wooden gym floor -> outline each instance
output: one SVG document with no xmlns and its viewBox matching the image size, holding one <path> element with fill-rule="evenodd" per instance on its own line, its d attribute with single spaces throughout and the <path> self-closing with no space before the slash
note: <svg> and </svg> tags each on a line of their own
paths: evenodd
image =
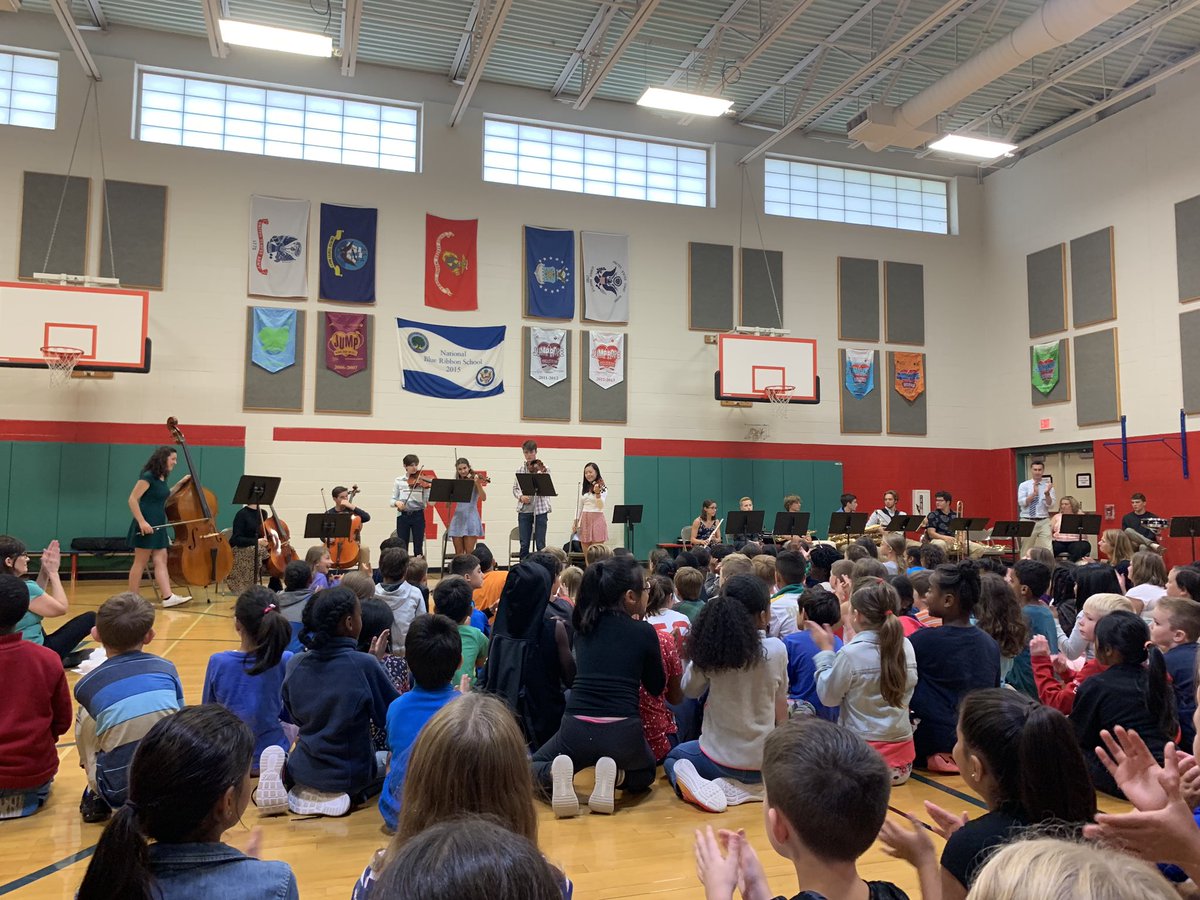
<svg viewBox="0 0 1200 900">
<path fill-rule="evenodd" d="M 585 815 L 573 820 L 555 820 L 547 807 L 541 806 L 540 844 L 547 857 L 566 871 L 574 883 L 577 900 L 647 897 L 692 899 L 703 895 L 695 871 L 692 842 L 696 827 L 744 828 L 764 863 L 774 891 L 786 897 L 797 892 L 793 871 L 770 847 L 763 827 L 761 803 L 734 807 L 722 815 L 707 814 L 677 799 L 662 775 L 652 791 L 638 803 L 621 805 L 613 817 Z M 30 818 L 0 822 L 0 894 L 24 900 L 73 897 L 103 826 L 83 824 L 77 807 L 85 782 L 71 734 L 63 735 L 59 749 L 61 766 L 46 808 Z M 256 818 L 251 804 L 242 824 L 226 834 L 227 843 L 244 849 L 252 827 L 263 827 L 263 857 L 286 860 L 297 874 L 302 898 L 346 898 L 374 851 L 386 844 L 377 807 L 370 805 L 340 819 Z M 157 613 L 156 638 L 146 649 L 172 660 L 179 670 L 188 703 L 199 703 L 207 661 L 212 653 L 237 646 L 232 617 L 232 597 L 220 597 L 206 605 L 202 591 L 195 591 L 191 604 Z M 927 819 L 921 801 L 930 800 L 956 812 L 983 813 L 982 804 L 959 777 L 917 775 L 893 792 L 891 805 Z M 919 896 L 913 869 L 889 857 L 876 845 L 861 860 L 863 878 L 893 880 L 915 899 Z M 80 583 L 71 601 L 74 614 L 94 608 L 122 586 L 114 581 Z M 580 773 L 576 784 L 584 799 L 591 788 L 591 771 Z M 1103 809 L 1115 812 L 1129 807 L 1101 797 Z M 47 619 L 48 630 L 53 631 L 57 623 Z M 78 676 L 67 673 L 72 688 Z"/>
</svg>

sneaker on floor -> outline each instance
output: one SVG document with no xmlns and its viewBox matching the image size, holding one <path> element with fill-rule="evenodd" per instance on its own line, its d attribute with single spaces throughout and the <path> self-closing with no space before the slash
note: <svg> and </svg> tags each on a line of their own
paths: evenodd
<svg viewBox="0 0 1200 900">
<path fill-rule="evenodd" d="M 349 811 L 351 804 L 349 795 L 345 793 L 322 792 L 308 787 L 296 786 L 287 793 L 287 809 L 298 815 L 314 815 L 334 817 L 345 816 Z"/>
<path fill-rule="evenodd" d="M 890 767 L 891 775 L 891 783 L 893 787 L 901 785 L 907 782 L 911 775 L 913 767 L 912 762 L 901 766 Z"/>
<path fill-rule="evenodd" d="M 761 785 L 750 785 L 742 783 L 730 778 L 719 778 L 714 782 L 724 793 L 728 806 L 732 806 L 755 802 L 763 802 L 763 790 Z"/>
<path fill-rule="evenodd" d="M 89 788 L 85 788 L 81 800 L 79 809 L 84 822 L 90 824 L 94 824 L 106 822 L 110 818 L 112 810 L 110 806 L 102 797 L 92 792 Z"/>
<path fill-rule="evenodd" d="M 190 595 L 186 595 L 172 594 L 172 595 L 163 599 L 162 604 L 163 608 L 170 608 L 184 604 L 188 602 L 192 599 Z"/>
<path fill-rule="evenodd" d="M 578 816 L 580 811 L 578 799 L 573 785 L 574 769 L 572 760 L 567 755 L 558 755 L 553 761 L 551 766 L 552 788 L 551 806 L 556 818 L 568 818 Z"/>
<path fill-rule="evenodd" d="M 264 749 L 259 759 L 259 783 L 252 797 L 261 817 L 283 815 L 289 810 L 288 793 L 283 783 L 282 774 L 287 755 L 282 748 L 274 744 Z"/>
<path fill-rule="evenodd" d="M 676 762 L 674 769 L 676 783 L 684 800 L 697 806 L 705 811 L 717 813 L 726 811 L 728 804 L 724 791 L 716 782 L 702 778 L 691 761 L 685 759 Z"/>
<path fill-rule="evenodd" d="M 595 765 L 595 783 L 593 791 L 588 800 L 589 809 L 594 813 L 612 815 L 615 811 L 615 788 L 618 775 L 617 768 L 614 760 L 609 757 L 601 757 Z"/>
<path fill-rule="evenodd" d="M 959 774 L 960 771 L 951 754 L 947 753 L 939 753 L 928 756 L 926 767 L 928 771 L 940 774 Z"/>
</svg>

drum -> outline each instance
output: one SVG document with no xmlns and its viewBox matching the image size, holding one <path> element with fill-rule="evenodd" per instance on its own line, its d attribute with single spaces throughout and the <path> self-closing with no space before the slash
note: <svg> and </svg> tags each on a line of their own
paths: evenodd
<svg viewBox="0 0 1200 900">
<path fill-rule="evenodd" d="M 1166 518 L 1158 517 L 1148 517 L 1142 520 L 1142 527 L 1150 530 L 1156 532 L 1169 528 L 1170 521 Z"/>
</svg>

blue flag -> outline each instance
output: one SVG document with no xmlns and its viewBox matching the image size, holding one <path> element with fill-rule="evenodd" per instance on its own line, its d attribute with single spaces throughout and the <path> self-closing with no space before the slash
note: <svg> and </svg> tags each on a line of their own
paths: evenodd
<svg viewBox="0 0 1200 900">
<path fill-rule="evenodd" d="M 319 298 L 326 300 L 370 303 L 375 301 L 375 259 L 378 210 L 373 208 L 347 207 L 321 203 L 320 214 L 321 261 Z"/>
<path fill-rule="evenodd" d="M 526 313 L 529 317 L 573 320 L 575 300 L 575 236 L 572 230 L 543 229 L 525 225 L 524 231 L 526 292 Z"/>
<path fill-rule="evenodd" d="M 855 399 L 862 399 L 874 389 L 874 351 L 867 349 L 845 349 L 845 388 Z"/>
<path fill-rule="evenodd" d="M 403 389 L 409 392 L 447 399 L 473 399 L 498 395 L 504 392 L 502 369 L 503 346 L 506 330 L 504 326 L 490 327 L 442 326 L 397 318 Z"/>
<path fill-rule="evenodd" d="M 275 373 L 294 364 L 296 357 L 296 310 L 290 309 L 253 307 L 253 314 L 251 358 L 253 363 L 271 373 Z"/>
</svg>

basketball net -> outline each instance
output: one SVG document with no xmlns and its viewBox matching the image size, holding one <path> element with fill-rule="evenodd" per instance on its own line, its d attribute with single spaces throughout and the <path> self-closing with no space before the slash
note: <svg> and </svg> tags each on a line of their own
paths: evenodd
<svg viewBox="0 0 1200 900">
<path fill-rule="evenodd" d="M 50 373 L 51 385 L 57 387 L 64 386 L 70 382 L 72 373 L 78 360 L 83 354 L 83 349 L 61 346 L 48 346 L 40 348 Z"/>
<path fill-rule="evenodd" d="M 795 386 L 783 384 L 770 386 L 763 389 L 763 393 L 773 409 L 783 418 L 788 418 L 790 402 L 795 393 Z"/>
</svg>

